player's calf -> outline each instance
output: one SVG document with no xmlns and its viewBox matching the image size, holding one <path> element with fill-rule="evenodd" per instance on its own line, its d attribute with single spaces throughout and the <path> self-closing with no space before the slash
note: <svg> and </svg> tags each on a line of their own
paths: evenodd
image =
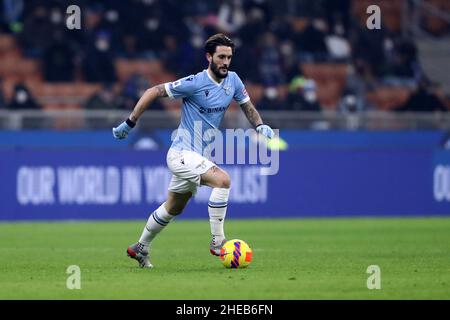
<svg viewBox="0 0 450 320">
<path fill-rule="evenodd" d="M 210 251 L 213 255 L 220 256 L 222 247 L 226 242 L 226 238 L 224 232 L 224 223 L 227 209 L 228 205 L 228 201 L 230 189 L 228 188 L 213 188 L 211 195 L 208 202 L 208 211 L 210 219 L 210 223 L 212 239 L 210 245 Z"/>
</svg>

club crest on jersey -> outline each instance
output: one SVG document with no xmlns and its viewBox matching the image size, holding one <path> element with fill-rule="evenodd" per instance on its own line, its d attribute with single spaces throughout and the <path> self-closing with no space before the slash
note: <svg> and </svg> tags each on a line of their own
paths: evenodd
<svg viewBox="0 0 450 320">
<path fill-rule="evenodd" d="M 224 86 L 223 89 L 224 89 L 226 94 L 229 95 L 231 92 L 231 87 L 229 86 Z"/>
<path fill-rule="evenodd" d="M 204 92 L 206 97 L 208 97 L 209 93 L 209 91 L 207 88 Z"/>
</svg>

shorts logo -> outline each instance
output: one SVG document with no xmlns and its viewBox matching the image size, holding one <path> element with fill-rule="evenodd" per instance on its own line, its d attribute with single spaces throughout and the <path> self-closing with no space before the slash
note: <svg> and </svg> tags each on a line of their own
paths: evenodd
<svg viewBox="0 0 450 320">
<path fill-rule="evenodd" d="M 203 160 L 197 167 L 196 165 L 196 169 L 200 168 L 205 169 L 206 167 L 205 160 Z"/>
</svg>

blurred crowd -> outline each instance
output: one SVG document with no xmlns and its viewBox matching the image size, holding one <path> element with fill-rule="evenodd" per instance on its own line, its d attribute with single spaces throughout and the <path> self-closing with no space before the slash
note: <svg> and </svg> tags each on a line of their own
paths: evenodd
<svg viewBox="0 0 450 320">
<path fill-rule="evenodd" d="M 260 85 L 264 88 L 258 105 L 259 109 L 294 110 L 321 110 L 316 81 L 305 74 L 301 66 L 306 63 L 344 63 L 351 66 L 336 108 L 353 111 L 375 108 L 365 94 L 379 84 L 409 86 L 415 90 L 404 105 L 398 106 L 398 110 L 447 110 L 441 98 L 436 94 L 440 86 L 429 81 L 419 62 L 416 44 L 400 32 L 387 29 L 371 30 L 351 15 L 351 0 L 207 0 L 191 0 L 187 1 L 169 0 L 112 0 L 104 1 L 82 0 L 72 1 L 58 0 L 2 0 L 0 32 L 16 35 L 25 57 L 41 60 L 44 82 L 71 82 L 81 75 L 83 81 L 103 84 L 102 89 L 86 101 L 86 107 L 93 109 L 103 108 L 130 109 L 145 89 L 154 84 L 142 76 L 134 75 L 121 85 L 119 92 L 111 89 L 118 80 L 114 62 L 117 58 L 160 60 L 166 70 L 177 78 L 201 71 L 207 67 L 202 44 L 210 35 L 219 32 L 229 35 L 237 45 L 231 69 L 236 71 L 246 83 Z M 12 101 L 5 101 L 0 93 L 0 104 L 12 108 L 19 108 L 29 101 L 29 107 L 39 107 L 25 86 L 17 84 Z M 66 9 L 71 4 L 80 5 L 82 15 L 82 30 L 65 29 Z M 279 88 L 283 86 L 287 89 L 282 95 Z M 155 108 L 164 108 L 159 104 Z"/>
</svg>

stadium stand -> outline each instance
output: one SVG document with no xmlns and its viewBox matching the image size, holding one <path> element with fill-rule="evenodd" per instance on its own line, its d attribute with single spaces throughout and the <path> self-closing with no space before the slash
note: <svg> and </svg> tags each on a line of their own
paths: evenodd
<svg viewBox="0 0 450 320">
<path fill-rule="evenodd" d="M 13 21 L 8 21 L 8 12 L 2 12 L 0 26 L 0 74 L 4 99 L 9 102 L 13 97 L 15 84 L 24 84 L 44 110 L 78 110 L 84 108 L 89 98 L 98 93 L 105 82 L 114 81 L 112 87 L 117 95 L 124 93 L 126 83 L 134 76 L 143 77 L 150 85 L 170 81 L 205 67 L 201 46 L 206 37 L 217 32 L 226 32 L 237 41 L 236 65 L 253 99 L 262 110 L 288 109 L 289 84 L 297 75 L 314 81 L 318 104 L 322 110 L 336 110 L 345 93 L 358 91 L 367 103 L 367 107 L 385 111 L 396 109 L 407 101 L 419 79 L 428 76 L 420 64 L 413 36 L 404 27 L 405 7 L 411 12 L 426 4 L 442 14 L 436 15 L 429 11 L 419 12 L 419 23 L 423 30 L 436 37 L 449 37 L 449 22 L 442 17 L 450 12 L 449 2 L 445 0 L 405 1 L 399 0 L 317 1 L 313 4 L 303 1 L 208 1 L 193 1 L 178 7 L 171 1 L 148 1 L 136 0 L 126 4 L 120 1 L 113 1 L 107 7 L 99 1 L 80 1 L 84 17 L 82 29 L 75 31 L 63 30 L 66 1 L 23 1 L 22 13 Z M 68 63 L 74 67 L 72 80 L 63 82 L 51 80 L 45 70 L 45 55 L 59 38 L 63 40 L 63 52 L 74 52 Z M 381 8 L 383 25 L 382 31 L 372 31 L 370 46 L 365 47 L 367 7 L 374 4 Z M 85 61 L 92 62 L 103 57 L 112 59 L 111 77 L 92 82 L 86 70 L 93 67 Z M 37 28 L 36 38 L 46 36 L 50 41 L 37 42 L 24 33 L 31 28 Z M 437 95 L 448 108 L 449 93 L 435 90 Z M 179 108 L 179 103 L 165 100 L 162 107 L 171 110 Z M 276 81 L 271 84 L 267 67 L 280 73 Z M 179 16 L 176 25 L 166 25 L 169 8 L 171 16 Z M 228 11 L 230 24 L 223 22 Z M 59 51 L 54 51 L 51 58 L 57 59 Z M 173 54 L 174 45 L 182 54 Z M 259 31 L 260 37 L 250 36 L 255 31 Z M 130 103 L 122 108 L 130 109 Z"/>
</svg>

